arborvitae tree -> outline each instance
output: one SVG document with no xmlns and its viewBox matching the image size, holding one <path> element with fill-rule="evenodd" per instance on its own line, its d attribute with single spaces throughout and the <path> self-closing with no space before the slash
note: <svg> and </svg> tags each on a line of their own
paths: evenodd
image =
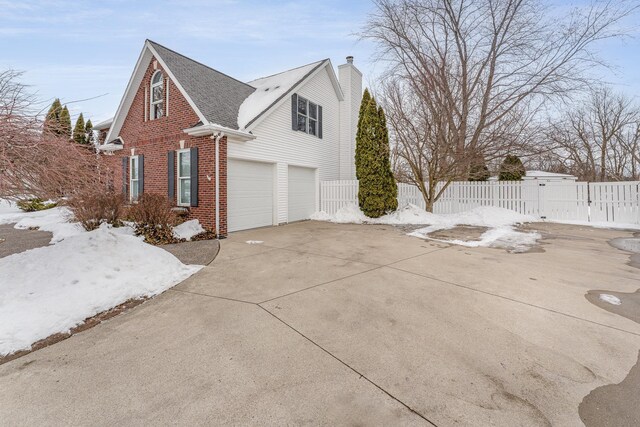
<svg viewBox="0 0 640 427">
<path fill-rule="evenodd" d="M 371 98 L 369 91 L 365 88 L 360 108 L 357 127 L 356 142 L 355 157 L 356 175 L 356 179 L 360 179 L 362 151 L 363 151 L 366 144 L 365 139 L 368 137 L 365 134 L 368 128 L 362 121 L 370 117 L 366 114 Z"/>
<path fill-rule="evenodd" d="M 504 160 L 500 166 L 499 175 L 499 181 L 517 181 L 522 180 L 526 173 L 524 166 L 522 162 L 518 156 L 514 155 L 507 155 Z"/>
<path fill-rule="evenodd" d="M 86 136 L 85 140 L 85 144 L 90 145 L 95 145 L 95 136 L 93 130 L 93 126 L 91 121 L 90 119 L 86 121 L 85 128 Z"/>
<path fill-rule="evenodd" d="M 60 131 L 59 134 L 66 137 L 71 140 L 72 133 L 71 120 L 68 108 L 64 106 L 60 113 L 59 120 L 59 127 Z"/>
<path fill-rule="evenodd" d="M 359 181 L 358 199 L 360 208 L 367 217 L 377 218 L 397 208 L 397 187 L 391 169 L 389 156 L 390 152 L 388 138 L 388 133 L 384 111 L 376 103 L 369 93 L 365 91 L 361 106 L 356 139 L 356 174 Z"/>
<path fill-rule="evenodd" d="M 86 130 L 85 125 L 84 118 L 81 112 L 77 119 L 73 132 L 73 139 L 75 143 L 82 144 L 86 144 Z"/>
<path fill-rule="evenodd" d="M 62 111 L 62 106 L 59 99 L 57 97 L 53 102 L 45 118 L 44 125 L 44 132 L 51 134 L 58 135 L 60 134 L 60 115 Z"/>
<path fill-rule="evenodd" d="M 486 181 L 490 178 L 490 173 L 485 161 L 484 157 L 481 157 L 474 161 L 471 165 L 469 169 L 469 174 L 468 181 Z"/>
</svg>

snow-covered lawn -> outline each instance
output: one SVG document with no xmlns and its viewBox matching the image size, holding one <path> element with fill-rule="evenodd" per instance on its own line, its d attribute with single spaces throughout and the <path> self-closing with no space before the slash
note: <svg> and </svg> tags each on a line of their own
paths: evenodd
<svg viewBox="0 0 640 427">
<path fill-rule="evenodd" d="M 163 249 L 144 243 L 140 237 L 134 236 L 131 227 L 113 228 L 105 224 L 95 231 L 87 232 L 77 224 L 69 222 L 70 215 L 65 207 L 30 213 L 26 213 L 0 200 L 0 224 L 17 223 L 16 228 L 36 227 L 53 233 L 52 245 L 23 252 L 0 259 L 0 357 L 29 347 L 35 342 L 56 333 L 63 333 L 82 323 L 86 319 L 131 299 L 155 296 L 184 280 L 199 270 L 201 266 L 185 265 Z"/>
<path fill-rule="evenodd" d="M 340 223 L 404 225 L 425 225 L 425 227 L 417 229 L 407 234 L 411 236 L 471 247 L 493 247 L 508 248 L 514 251 L 524 250 L 533 245 L 542 237 L 538 232 L 524 232 L 516 230 L 515 226 L 519 224 L 536 221 L 535 217 L 523 215 L 507 209 L 492 207 L 479 207 L 466 212 L 454 214 L 434 214 L 426 211 L 414 205 L 410 204 L 390 214 L 374 219 L 366 217 L 360 210 L 357 205 L 350 205 L 338 210 L 333 216 L 323 212 L 316 212 L 310 219 Z M 479 240 L 464 241 L 460 240 L 443 240 L 431 238 L 430 234 L 436 231 L 450 229 L 461 225 L 484 227 L 489 229 L 481 235 Z"/>
</svg>

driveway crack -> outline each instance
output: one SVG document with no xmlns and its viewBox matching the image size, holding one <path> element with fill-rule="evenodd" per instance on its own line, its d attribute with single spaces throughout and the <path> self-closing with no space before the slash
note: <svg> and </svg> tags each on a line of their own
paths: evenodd
<svg viewBox="0 0 640 427">
<path fill-rule="evenodd" d="M 432 426 L 437 427 L 435 423 L 425 416 L 397 397 L 387 390 L 370 379 L 365 375 L 316 342 L 294 327 L 264 307 L 259 304 L 257 305 L 264 310 L 264 311 L 312 344 L 346 367 L 356 374 L 359 378 L 363 379 L 397 402 Z"/>
</svg>

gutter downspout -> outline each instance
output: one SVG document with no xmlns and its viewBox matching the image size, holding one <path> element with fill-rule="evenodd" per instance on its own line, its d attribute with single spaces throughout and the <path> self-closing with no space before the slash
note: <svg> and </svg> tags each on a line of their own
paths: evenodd
<svg viewBox="0 0 640 427">
<path fill-rule="evenodd" d="M 212 134 L 212 139 L 215 139 L 215 206 L 216 238 L 220 240 L 220 210 L 219 205 L 220 199 L 219 195 L 220 191 L 220 184 L 219 179 L 220 175 L 219 170 L 219 161 L 220 163 L 219 154 L 219 143 L 220 139 L 225 135 L 220 131 L 213 135 Z"/>
</svg>

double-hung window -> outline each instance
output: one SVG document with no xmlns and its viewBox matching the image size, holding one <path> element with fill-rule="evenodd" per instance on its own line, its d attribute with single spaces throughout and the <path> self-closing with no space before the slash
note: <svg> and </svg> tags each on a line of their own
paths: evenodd
<svg viewBox="0 0 640 427">
<path fill-rule="evenodd" d="M 191 202 L 191 157 L 189 148 L 177 151 L 178 159 L 178 206 L 190 206 Z"/>
<path fill-rule="evenodd" d="M 297 115 L 297 130 L 307 133 L 311 135 L 318 136 L 318 105 L 302 97 L 298 96 Z"/>
<path fill-rule="evenodd" d="M 164 112 L 163 103 L 164 105 L 164 91 L 163 89 L 164 81 L 162 72 L 156 71 L 152 78 L 151 83 L 151 93 L 150 106 L 151 112 L 150 116 L 152 120 L 160 118 L 163 116 Z"/>
<path fill-rule="evenodd" d="M 140 180 L 139 171 L 139 156 L 130 156 L 129 175 L 130 201 L 133 202 L 137 201 L 139 197 L 139 178 Z"/>
</svg>

